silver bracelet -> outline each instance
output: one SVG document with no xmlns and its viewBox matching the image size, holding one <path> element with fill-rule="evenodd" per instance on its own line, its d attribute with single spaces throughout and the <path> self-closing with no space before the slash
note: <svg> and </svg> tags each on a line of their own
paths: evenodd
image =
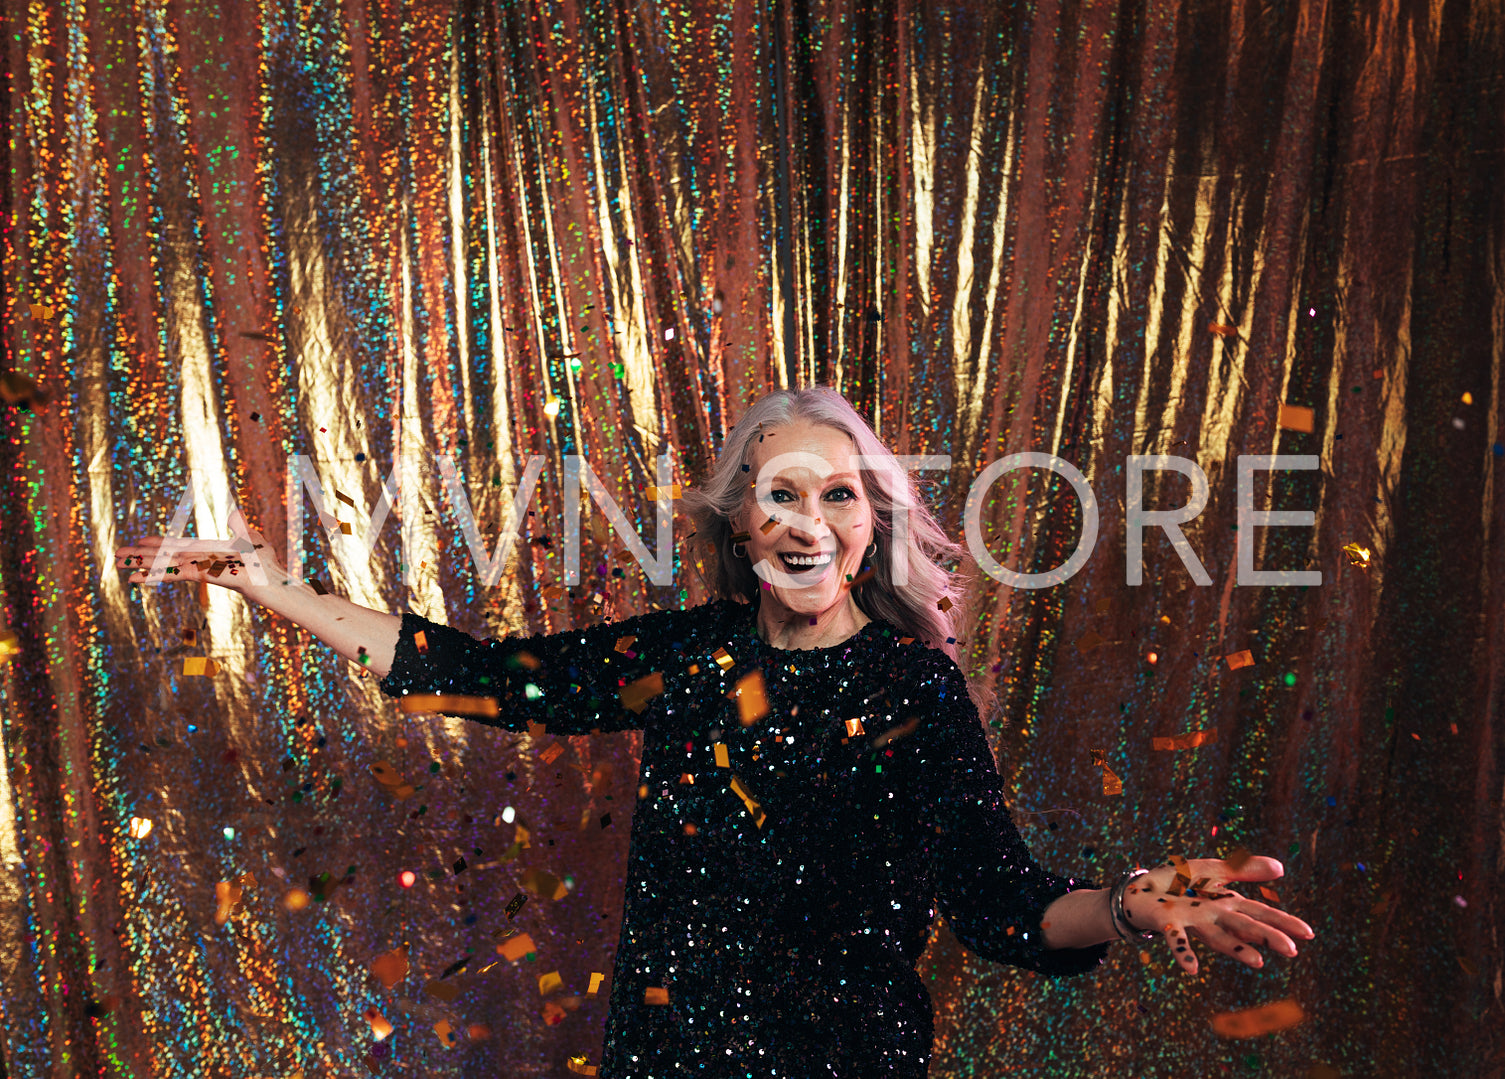
<svg viewBox="0 0 1505 1079">
<path fill-rule="evenodd" d="M 1137 877 L 1147 874 L 1148 870 L 1136 867 L 1128 870 L 1120 876 L 1111 889 L 1109 898 L 1110 916 L 1115 930 L 1121 940 L 1152 940 L 1158 935 L 1152 931 L 1139 930 L 1129 921 L 1124 906 L 1124 894 L 1129 883 Z"/>
</svg>

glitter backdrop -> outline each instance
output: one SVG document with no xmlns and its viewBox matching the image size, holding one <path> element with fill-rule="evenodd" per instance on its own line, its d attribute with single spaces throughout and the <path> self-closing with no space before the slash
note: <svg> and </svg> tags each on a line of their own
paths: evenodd
<svg viewBox="0 0 1505 1079">
<path fill-rule="evenodd" d="M 938 1011 L 933 1075 L 1502 1075 L 1501 732 L 1505 574 L 1501 352 L 1505 338 L 1505 19 L 1496 3 L 897 2 L 176 2 L 4 2 L 4 324 L 0 414 L 3 781 L 0 791 L 0 945 L 7 1076 L 562 1076 L 576 1054 L 598 1062 L 606 994 L 586 994 L 591 972 L 611 971 L 636 770 L 635 736 L 583 737 L 546 763 L 540 739 L 400 713 L 359 669 L 228 591 L 128 587 L 109 561 L 116 545 L 166 529 L 182 501 L 190 533 L 223 536 L 231 496 L 282 550 L 291 505 L 313 577 L 371 607 L 412 610 L 483 635 L 567 627 L 705 598 L 681 517 L 676 584 L 653 587 L 591 512 L 580 588 L 561 588 L 563 455 L 580 452 L 647 537 L 656 457 L 694 484 L 742 407 L 765 388 L 834 383 L 899 452 L 952 455 L 927 486 L 955 536 L 973 477 L 1009 452 L 1049 451 L 1082 468 L 1097 494 L 1099 538 L 1082 572 L 1054 589 L 980 589 L 968 620 L 967 669 L 998 692 L 989 723 L 1024 835 L 1051 869 L 1110 879 L 1126 862 L 1252 848 L 1286 860 L 1278 897 L 1319 931 L 1301 957 L 1254 973 L 1220 958 L 1191 979 L 1123 944 L 1096 978 L 1059 983 L 973 959 L 940 929 L 923 966 Z M 1212 582 L 1199 587 L 1158 529 L 1147 533 L 1143 586 L 1125 585 L 1126 456 L 1183 455 L 1207 472 L 1210 497 L 1185 532 Z M 982 513 L 990 551 L 1011 566 L 1047 570 L 1075 549 L 1082 519 L 1070 485 L 1035 471 L 994 486 Z M 1318 587 L 1236 587 L 1239 455 L 1316 455 L 1320 468 L 1256 473 L 1256 506 L 1313 511 L 1315 527 L 1244 529 L 1259 566 L 1320 571 Z M 544 476 L 501 583 L 485 588 L 436 460 L 453 460 L 489 556 L 530 455 Z M 1256 1042 L 1218 1039 L 1210 1014 L 1291 996 L 1307 1022 Z M 517 920 L 538 945 L 536 963 L 496 955 L 503 910 L 531 869 L 565 878 L 565 896 L 530 900 Z M 1147 507 L 1184 506 L 1186 480 L 1149 472 Z M 403 944 L 412 970 L 386 989 L 370 963 Z M 305 454 L 324 501 L 323 523 L 288 468 Z M 367 523 L 388 481 L 411 498 L 381 525 Z M 217 925 L 216 885 L 241 880 L 241 910 Z M 1212 731 L 1200 748 L 1156 751 L 1152 738 Z M 415 792 L 396 799 L 371 767 L 384 764 Z M 1094 749 L 1124 782 L 1106 797 Z M 376 1042 L 368 1008 L 396 1029 Z"/>
</svg>

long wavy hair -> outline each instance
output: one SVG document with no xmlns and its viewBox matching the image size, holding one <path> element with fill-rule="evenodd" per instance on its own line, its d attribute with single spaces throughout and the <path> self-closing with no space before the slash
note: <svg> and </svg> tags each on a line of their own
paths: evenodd
<svg viewBox="0 0 1505 1079">
<path fill-rule="evenodd" d="M 921 497 L 915 474 L 899 469 L 904 478 L 899 481 L 895 468 L 859 470 L 864 493 L 874 511 L 875 552 L 863 565 L 874 572 L 851 589 L 855 603 L 869 618 L 880 619 L 957 659 L 958 624 L 969 579 L 942 564 L 951 560 L 964 565 L 965 548 L 949 539 Z M 759 580 L 747 558 L 732 553 L 733 518 L 754 496 L 743 466 L 749 466 L 753 445 L 760 432 L 800 419 L 837 429 L 852 439 L 856 454 L 877 458 L 895 456 L 845 398 L 831 387 L 816 386 L 767 393 L 750 406 L 726 437 L 709 479 L 701 486 L 685 490 L 682 505 L 696 522 L 697 539 L 709 549 L 712 561 L 705 579 L 713 597 L 748 600 L 758 595 Z M 908 535 L 903 551 L 894 552 L 893 508 L 900 497 L 909 504 Z M 893 584 L 893 554 L 908 567 L 908 583 L 901 588 Z"/>
</svg>

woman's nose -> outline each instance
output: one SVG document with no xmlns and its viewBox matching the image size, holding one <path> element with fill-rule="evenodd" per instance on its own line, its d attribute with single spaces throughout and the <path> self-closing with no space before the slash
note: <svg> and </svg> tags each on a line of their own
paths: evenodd
<svg viewBox="0 0 1505 1079">
<path fill-rule="evenodd" d="M 803 520 L 796 518 L 791 520 L 789 527 L 790 534 L 802 540 L 815 541 L 829 534 L 830 530 L 820 515 L 820 508 L 818 504 L 808 503 L 800 506 L 799 511 L 803 516 Z"/>
</svg>

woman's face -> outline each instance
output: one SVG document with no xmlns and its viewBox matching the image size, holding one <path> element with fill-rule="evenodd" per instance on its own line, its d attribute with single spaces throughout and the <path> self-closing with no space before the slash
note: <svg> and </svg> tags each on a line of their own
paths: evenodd
<svg viewBox="0 0 1505 1079">
<path fill-rule="evenodd" d="M 801 419 L 763 430 L 750 455 L 748 501 L 742 514 L 734 522 L 734 532 L 747 532 L 746 553 L 760 579 L 763 613 L 778 621 L 818 619 L 851 604 L 848 581 L 859 573 L 867 546 L 873 541 L 874 516 L 853 457 L 857 453 L 851 438 L 838 429 Z"/>
</svg>

